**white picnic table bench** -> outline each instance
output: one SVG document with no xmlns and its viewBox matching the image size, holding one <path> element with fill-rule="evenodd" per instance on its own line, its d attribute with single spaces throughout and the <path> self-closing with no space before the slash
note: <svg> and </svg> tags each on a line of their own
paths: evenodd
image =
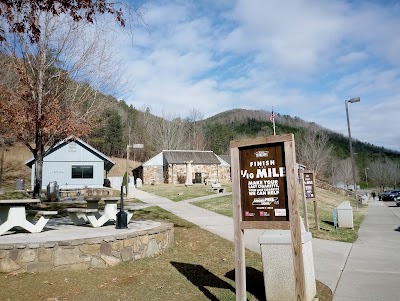
<svg viewBox="0 0 400 301">
<path fill-rule="evenodd" d="M 32 233 L 36 233 L 41 232 L 47 223 L 50 217 L 57 214 L 57 211 L 31 210 L 26 210 L 26 204 L 36 204 L 41 201 L 37 199 L 15 199 L 13 200 L 0 200 L 0 235 L 2 235 L 13 228 L 16 227 L 22 228 Z M 34 220 L 37 215 L 40 218 L 36 221 Z"/>
<path fill-rule="evenodd" d="M 224 193 L 225 191 L 225 187 L 224 189 L 220 183 L 213 183 L 211 186 L 211 187 L 214 191 L 216 193 Z"/>
<path fill-rule="evenodd" d="M 93 227 L 97 228 L 102 226 L 109 221 L 116 221 L 117 217 L 116 217 L 119 210 L 117 206 L 118 200 L 119 202 L 119 197 L 107 197 L 103 198 L 97 197 L 98 198 L 86 198 L 87 208 L 69 208 L 66 210 L 73 223 L 78 226 L 89 224 Z M 138 209 L 133 209 L 127 206 L 128 207 L 124 207 L 124 211 L 126 211 L 127 215 L 127 222 L 129 223 L 133 215 L 133 211 Z M 103 200 L 105 204 L 104 211 L 99 211 L 98 202 L 99 204 L 100 200 Z"/>
</svg>

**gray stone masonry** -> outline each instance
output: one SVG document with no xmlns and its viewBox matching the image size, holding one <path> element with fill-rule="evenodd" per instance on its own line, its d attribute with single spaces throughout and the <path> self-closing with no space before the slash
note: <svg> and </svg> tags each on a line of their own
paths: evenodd
<svg viewBox="0 0 400 301">
<path fill-rule="evenodd" d="M 56 270 L 71 270 L 95 268 L 103 268 L 116 265 L 122 262 L 131 261 L 153 256 L 164 252 L 167 248 L 171 246 L 174 240 L 173 224 L 169 223 L 162 223 L 159 227 L 127 234 L 93 238 L 62 241 L 51 243 L 46 242 L 42 243 L 13 244 L 15 245 L 0 244 L 0 272 L 9 273 L 36 272 L 46 272 Z"/>
</svg>

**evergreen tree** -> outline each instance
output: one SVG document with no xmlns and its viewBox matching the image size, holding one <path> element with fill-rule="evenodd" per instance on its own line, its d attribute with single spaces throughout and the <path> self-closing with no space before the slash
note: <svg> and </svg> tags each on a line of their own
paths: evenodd
<svg viewBox="0 0 400 301">
<path fill-rule="evenodd" d="M 122 119 L 118 112 L 113 109 L 105 111 L 106 123 L 104 130 L 104 144 L 106 150 L 109 155 L 113 155 L 115 156 L 119 154 L 124 149 Z"/>
</svg>

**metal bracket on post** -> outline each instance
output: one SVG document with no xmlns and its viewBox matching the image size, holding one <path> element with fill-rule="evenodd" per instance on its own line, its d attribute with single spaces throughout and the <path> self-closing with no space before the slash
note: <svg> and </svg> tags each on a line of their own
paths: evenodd
<svg viewBox="0 0 400 301">
<path fill-rule="evenodd" d="M 124 211 L 123 206 L 123 186 L 121 186 L 121 192 L 120 197 L 121 195 L 120 204 L 120 210 L 116 215 L 116 229 L 126 229 L 128 228 L 127 223 L 127 213 Z"/>
</svg>

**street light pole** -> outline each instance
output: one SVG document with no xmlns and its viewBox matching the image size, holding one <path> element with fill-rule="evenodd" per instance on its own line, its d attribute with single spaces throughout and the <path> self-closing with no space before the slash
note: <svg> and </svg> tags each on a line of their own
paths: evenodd
<svg viewBox="0 0 400 301">
<path fill-rule="evenodd" d="M 350 153 L 352 165 L 352 169 L 354 186 L 355 197 L 356 205 L 356 211 L 358 211 L 358 204 L 357 193 L 356 174 L 355 167 L 354 156 L 352 146 L 352 141 L 351 134 L 349 117 L 348 108 L 348 103 L 351 103 L 360 102 L 360 98 L 358 97 L 356 98 L 352 98 L 349 100 L 345 100 L 345 104 L 347 121 L 349 138 Z"/>
<path fill-rule="evenodd" d="M 129 175 L 128 171 L 129 161 L 129 150 L 130 146 L 128 143 L 126 151 L 127 154 L 126 157 L 126 197 L 128 197 L 128 189 Z"/>
</svg>

